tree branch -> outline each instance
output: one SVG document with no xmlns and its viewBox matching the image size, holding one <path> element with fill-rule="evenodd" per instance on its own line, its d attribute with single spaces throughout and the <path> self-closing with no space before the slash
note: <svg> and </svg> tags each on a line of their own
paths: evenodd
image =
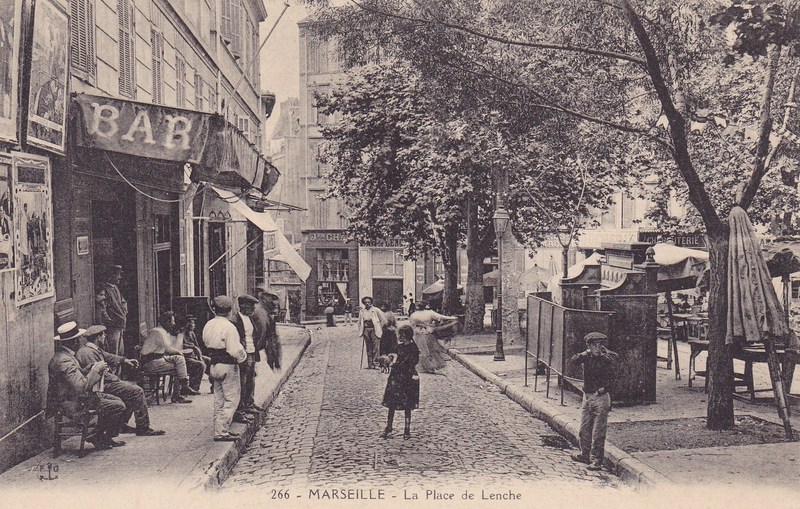
<svg viewBox="0 0 800 509">
<path fill-rule="evenodd" d="M 388 12 L 367 6 L 356 0 L 349 1 L 363 10 L 386 17 L 407 21 L 419 23 L 438 24 L 450 29 L 458 31 L 503 44 L 524 47 L 581 53 L 630 62 L 645 68 L 645 61 L 636 57 L 622 53 L 599 50 L 590 48 L 567 45 L 550 44 L 516 40 L 484 33 L 464 26 L 451 23 L 441 20 L 427 20 Z"/>
<path fill-rule="evenodd" d="M 774 84 L 782 49 L 781 45 L 773 45 L 769 51 L 766 80 L 764 86 L 762 105 L 759 121 L 759 133 L 753 170 L 740 196 L 736 196 L 736 203 L 746 210 L 752 204 L 761 182 L 768 169 L 766 163 L 770 145 L 770 136 L 772 131 L 771 108 L 771 103 L 774 90 Z"/>
<path fill-rule="evenodd" d="M 678 168 L 688 187 L 689 199 L 703 219 L 707 230 L 719 230 L 722 224 L 706 190 L 695 169 L 688 148 L 688 137 L 684 117 L 676 108 L 661 70 L 657 54 L 650 38 L 629 0 L 620 0 L 624 11 L 631 25 L 645 55 L 648 72 L 670 126 L 670 131 L 673 149 L 672 154 Z"/>
</svg>

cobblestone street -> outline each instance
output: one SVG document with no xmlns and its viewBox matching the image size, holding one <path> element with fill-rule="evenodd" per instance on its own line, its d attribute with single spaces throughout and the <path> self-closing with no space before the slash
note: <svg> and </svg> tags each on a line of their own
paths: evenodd
<svg viewBox="0 0 800 509">
<path fill-rule="evenodd" d="M 420 408 L 413 413 L 411 440 L 402 439 L 402 412 L 395 417 L 395 437 L 385 440 L 378 437 L 385 424 L 386 410 L 380 403 L 387 375 L 375 370 L 359 369 L 360 342 L 355 336 L 355 326 L 313 330 L 313 342 L 297 369 L 269 410 L 264 424 L 222 488 L 237 492 L 283 490 L 366 487 L 390 487 L 403 495 L 406 488 L 410 491 L 440 486 L 501 491 L 511 486 L 540 482 L 620 489 L 620 481 L 611 474 L 590 472 L 572 461 L 562 439 L 546 424 L 534 418 L 496 389 L 451 360 L 442 375 L 421 374 Z"/>
</svg>

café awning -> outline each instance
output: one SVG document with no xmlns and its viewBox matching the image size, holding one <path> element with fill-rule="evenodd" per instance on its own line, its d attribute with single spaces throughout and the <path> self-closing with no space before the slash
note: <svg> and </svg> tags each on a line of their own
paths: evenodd
<svg viewBox="0 0 800 509">
<path fill-rule="evenodd" d="M 243 199 L 232 192 L 212 186 L 215 193 L 224 201 L 228 203 L 229 207 L 237 212 L 264 232 L 264 233 L 274 235 L 275 242 L 275 246 L 283 259 L 302 280 L 306 281 L 311 271 L 311 268 L 288 241 L 268 212 L 257 212 L 250 208 Z"/>
<path fill-rule="evenodd" d="M 192 180 L 205 181 L 232 187 L 257 188 L 266 193 L 276 184 L 279 173 L 260 153 L 257 147 L 220 115 L 88 94 L 73 94 L 73 101 L 78 107 L 74 109 L 75 143 L 80 147 L 107 151 L 161 161 L 175 162 L 182 173 L 184 163 L 192 164 Z"/>
</svg>

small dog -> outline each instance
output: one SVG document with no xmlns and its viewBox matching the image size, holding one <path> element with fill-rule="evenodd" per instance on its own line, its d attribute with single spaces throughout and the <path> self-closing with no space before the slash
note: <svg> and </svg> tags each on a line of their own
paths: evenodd
<svg viewBox="0 0 800 509">
<path fill-rule="evenodd" d="M 378 356 L 376 360 L 380 368 L 381 373 L 389 373 L 391 364 L 392 364 L 392 359 L 387 355 Z"/>
</svg>

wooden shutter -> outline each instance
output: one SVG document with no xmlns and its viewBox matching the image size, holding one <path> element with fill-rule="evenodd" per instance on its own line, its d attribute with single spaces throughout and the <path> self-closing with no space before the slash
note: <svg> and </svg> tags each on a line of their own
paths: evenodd
<svg viewBox="0 0 800 509">
<path fill-rule="evenodd" d="M 153 27 L 151 30 L 152 69 L 152 95 L 154 104 L 163 104 L 163 76 L 162 69 L 163 65 L 164 45 L 163 34 Z"/>
<path fill-rule="evenodd" d="M 71 61 L 74 69 L 84 72 L 90 77 L 94 77 L 95 71 L 94 37 L 95 33 L 94 14 L 94 7 L 93 0 L 70 0 L 70 13 Z"/>
<path fill-rule="evenodd" d="M 204 92 L 203 88 L 204 82 L 199 72 L 195 72 L 194 87 L 195 85 L 195 109 L 199 111 L 205 111 L 204 104 Z"/>
<path fill-rule="evenodd" d="M 184 107 L 185 103 L 185 81 L 186 75 L 185 66 L 185 62 L 180 55 L 176 55 L 176 102 L 178 107 Z"/>
<path fill-rule="evenodd" d="M 242 30 L 242 7 L 238 0 L 233 0 L 231 3 L 231 21 L 232 19 L 231 33 L 230 37 L 232 42 L 231 49 L 234 56 L 241 57 L 242 53 L 242 44 L 241 40 Z"/>
<path fill-rule="evenodd" d="M 135 64 L 134 41 L 133 39 L 134 33 L 133 27 L 134 23 L 134 7 L 129 0 L 118 0 L 119 38 L 119 86 L 120 94 L 131 98 L 135 98 L 135 85 L 134 68 Z"/>
</svg>

